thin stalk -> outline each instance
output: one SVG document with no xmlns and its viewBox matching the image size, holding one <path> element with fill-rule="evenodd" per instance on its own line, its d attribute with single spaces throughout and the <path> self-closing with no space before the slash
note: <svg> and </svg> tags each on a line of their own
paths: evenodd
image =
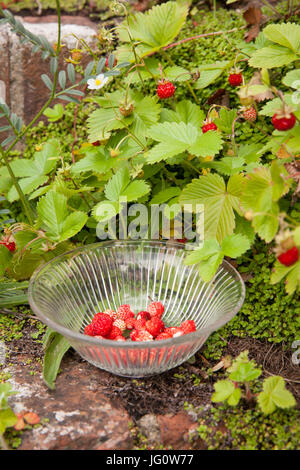
<svg viewBox="0 0 300 470">
<path fill-rule="evenodd" d="M 30 205 L 25 196 L 11 167 L 9 162 L 8 157 L 2 146 L 0 144 L 0 153 L 3 160 L 7 168 L 14 185 L 17 191 L 25 211 L 27 217 L 30 224 L 33 225 L 34 221 L 34 214 Z"/>
</svg>

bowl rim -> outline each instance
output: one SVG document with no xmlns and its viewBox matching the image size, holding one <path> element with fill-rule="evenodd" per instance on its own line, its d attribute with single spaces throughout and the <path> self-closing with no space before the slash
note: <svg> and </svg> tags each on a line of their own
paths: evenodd
<svg viewBox="0 0 300 470">
<path fill-rule="evenodd" d="M 101 339 L 86 335 L 82 333 L 73 331 L 65 327 L 60 325 L 43 314 L 35 302 L 33 296 L 35 280 L 44 269 L 49 265 L 69 255 L 79 253 L 90 250 L 92 248 L 104 248 L 108 246 L 144 245 L 168 248 L 175 248 L 186 251 L 190 251 L 183 243 L 167 240 L 110 240 L 81 246 L 58 255 L 37 268 L 31 276 L 28 288 L 28 298 L 29 304 L 33 311 L 41 321 L 53 330 L 66 338 L 83 341 L 92 345 L 105 346 L 119 348 L 150 349 L 154 347 L 170 346 L 175 344 L 178 345 L 205 337 L 207 338 L 210 334 L 223 326 L 231 320 L 240 309 L 244 302 L 246 293 L 245 284 L 240 274 L 233 265 L 224 259 L 218 269 L 218 271 L 222 265 L 227 271 L 231 270 L 239 281 L 241 289 L 241 295 L 236 307 L 220 320 L 215 322 L 209 326 L 188 334 L 173 338 L 161 340 L 137 342 L 131 341 L 118 341 L 106 339 Z"/>
</svg>

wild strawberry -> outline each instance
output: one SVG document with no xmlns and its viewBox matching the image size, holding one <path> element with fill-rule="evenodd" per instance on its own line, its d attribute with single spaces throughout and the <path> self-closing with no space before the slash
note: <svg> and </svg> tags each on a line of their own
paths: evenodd
<svg viewBox="0 0 300 470">
<path fill-rule="evenodd" d="M 95 315 L 95 316 L 92 323 L 94 336 L 98 336 L 98 335 L 106 337 L 110 332 L 112 328 L 113 324 L 113 320 L 112 319 L 108 314 L 103 313 L 99 313 Z"/>
<path fill-rule="evenodd" d="M 142 319 L 137 320 L 136 318 L 134 322 L 134 327 L 136 330 L 140 330 L 145 329 L 146 321 L 147 320 L 140 318 Z"/>
<path fill-rule="evenodd" d="M 132 341 L 136 341 L 136 337 L 138 336 L 139 330 L 134 329 L 132 332 L 131 330 L 130 337 Z"/>
<path fill-rule="evenodd" d="M 244 119 L 250 122 L 252 122 L 256 121 L 257 115 L 255 108 L 252 106 L 250 107 L 248 107 L 244 110 L 243 115 Z"/>
<path fill-rule="evenodd" d="M 215 123 L 211 122 L 206 122 L 202 127 L 202 132 L 205 133 L 212 130 L 215 131 L 217 130 L 217 125 L 216 127 Z"/>
<path fill-rule="evenodd" d="M 118 318 L 123 319 L 121 320 L 125 320 L 128 318 L 134 317 L 134 313 L 132 312 L 129 304 L 124 304 L 119 307 L 117 311 Z"/>
<path fill-rule="evenodd" d="M 122 336 L 122 332 L 120 328 L 119 328 L 113 324 L 112 328 L 107 338 L 113 340 L 117 338 L 115 337 Z"/>
<path fill-rule="evenodd" d="M 148 311 L 141 311 L 137 314 L 136 319 L 138 320 L 143 319 L 141 320 L 146 320 L 146 321 L 150 319 L 150 315 Z"/>
<path fill-rule="evenodd" d="M 16 249 L 16 246 L 14 241 L 9 242 L 8 240 L 1 240 L 0 243 L 1 244 L 5 246 L 9 251 L 13 253 Z"/>
<path fill-rule="evenodd" d="M 241 85 L 243 80 L 243 78 L 242 73 L 238 72 L 240 73 L 230 73 L 229 78 L 228 76 L 228 80 L 230 84 L 230 85 L 235 87 Z"/>
<path fill-rule="evenodd" d="M 161 317 L 164 311 L 164 307 L 162 303 L 160 302 L 151 302 L 148 307 L 148 311 L 151 317 L 152 317 L 156 316 Z"/>
<path fill-rule="evenodd" d="M 100 146 L 101 144 L 102 143 L 98 140 L 94 142 L 91 144 L 94 146 Z"/>
<path fill-rule="evenodd" d="M 285 110 L 280 110 L 273 115 L 272 120 L 273 126 L 278 130 L 282 131 L 286 131 L 293 128 L 296 122 L 296 118 L 295 115 L 286 108 Z"/>
<path fill-rule="evenodd" d="M 154 317 L 147 321 L 145 326 L 146 330 L 154 337 L 158 336 L 161 332 L 162 333 L 165 328 L 163 321 L 161 319 L 157 317 Z"/>
<path fill-rule="evenodd" d="M 113 322 L 113 326 L 114 326 L 121 330 L 121 332 L 125 331 L 126 327 L 126 325 L 125 321 L 119 318 Z"/>
<path fill-rule="evenodd" d="M 144 330 L 139 330 L 139 331 L 135 338 L 135 341 L 152 341 L 153 339 L 153 337 L 148 331 Z"/>
<path fill-rule="evenodd" d="M 174 336 L 169 332 L 164 331 L 158 335 L 155 339 L 156 340 L 163 340 L 172 338 Z"/>
<path fill-rule="evenodd" d="M 186 334 L 196 331 L 196 326 L 194 321 L 192 320 L 186 320 L 186 321 L 182 323 L 180 329 Z"/>
<path fill-rule="evenodd" d="M 115 339 L 115 341 L 126 341 L 126 338 L 121 335 L 119 337 L 118 335 Z"/>
<path fill-rule="evenodd" d="M 92 324 L 88 324 L 84 329 L 84 334 L 90 336 L 94 336 L 93 326 Z"/>
<path fill-rule="evenodd" d="M 176 88 L 173 84 L 172 82 L 165 80 L 160 80 L 157 87 L 157 94 L 160 99 L 165 99 L 169 98 L 173 96 Z"/>
<path fill-rule="evenodd" d="M 109 315 L 113 320 L 116 320 L 118 317 L 117 313 L 114 310 L 110 309 L 106 309 L 104 312 L 104 313 Z"/>
<path fill-rule="evenodd" d="M 184 335 L 184 331 L 180 328 L 178 327 L 167 327 L 164 332 L 170 334 L 172 338 L 173 337 L 178 337 Z"/>
<path fill-rule="evenodd" d="M 290 266 L 297 262 L 299 258 L 299 251 L 297 247 L 295 246 L 293 247 L 287 251 L 279 255 L 277 258 L 280 263 L 286 266 Z"/>
<path fill-rule="evenodd" d="M 135 318 L 128 318 L 125 320 L 126 328 L 126 329 L 130 330 L 134 329 L 134 327 L 136 320 Z"/>
<path fill-rule="evenodd" d="M 186 239 L 188 238 L 184 238 L 182 239 L 176 239 L 176 242 L 185 244 L 188 240 Z"/>
<path fill-rule="evenodd" d="M 37 414 L 33 412 L 26 412 L 23 417 L 28 424 L 30 425 L 34 425 L 39 423 L 40 422 L 40 418 L 39 418 L 38 414 Z"/>
</svg>

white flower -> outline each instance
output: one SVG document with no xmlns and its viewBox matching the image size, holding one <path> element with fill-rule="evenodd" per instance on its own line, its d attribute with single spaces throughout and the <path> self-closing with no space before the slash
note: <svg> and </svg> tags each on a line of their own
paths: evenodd
<svg viewBox="0 0 300 470">
<path fill-rule="evenodd" d="M 87 82 L 88 89 L 94 90 L 102 88 L 107 82 L 108 81 L 108 77 L 105 77 L 104 74 L 100 74 L 94 79 L 89 79 Z"/>
</svg>

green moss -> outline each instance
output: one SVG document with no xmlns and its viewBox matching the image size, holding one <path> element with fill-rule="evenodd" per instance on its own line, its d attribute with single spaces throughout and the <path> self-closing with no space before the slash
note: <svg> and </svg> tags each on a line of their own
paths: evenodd
<svg viewBox="0 0 300 470">
<path fill-rule="evenodd" d="M 230 408 L 225 406 L 221 406 L 217 408 L 212 408 L 205 412 L 203 409 L 198 410 L 200 416 L 198 429 L 197 429 L 199 437 L 205 442 L 209 450 L 300 450 L 300 430 L 299 411 L 295 410 L 279 410 L 268 416 L 263 415 L 261 412 L 255 409 L 246 410 L 241 408 Z"/>
</svg>

